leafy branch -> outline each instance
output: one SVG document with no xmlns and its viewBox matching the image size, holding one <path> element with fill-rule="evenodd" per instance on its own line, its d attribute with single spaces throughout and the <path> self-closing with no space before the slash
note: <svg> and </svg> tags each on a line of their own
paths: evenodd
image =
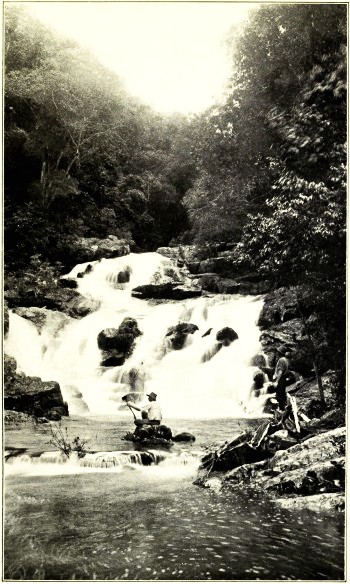
<svg viewBox="0 0 350 584">
<path fill-rule="evenodd" d="M 56 447 L 69 458 L 72 452 L 77 452 L 78 458 L 82 458 L 86 455 L 87 451 L 85 447 L 87 440 L 76 437 L 71 441 L 68 435 L 67 426 L 63 429 L 60 422 L 56 424 L 50 424 L 51 438 L 49 442 L 52 445 Z"/>
</svg>

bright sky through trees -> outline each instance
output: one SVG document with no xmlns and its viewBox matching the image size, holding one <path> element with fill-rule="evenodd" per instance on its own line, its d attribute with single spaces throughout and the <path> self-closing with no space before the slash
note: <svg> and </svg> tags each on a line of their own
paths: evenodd
<svg viewBox="0 0 350 584">
<path fill-rule="evenodd" d="M 25 4 L 37 18 L 62 34 L 75 39 L 82 45 L 91 49 L 101 62 L 116 72 L 124 79 L 127 89 L 145 102 L 162 112 L 180 111 L 185 113 L 201 111 L 210 105 L 219 96 L 228 73 L 228 65 L 222 40 L 225 34 L 232 25 L 245 19 L 253 4 L 234 2 L 91 2 L 31 2 Z"/>
</svg>

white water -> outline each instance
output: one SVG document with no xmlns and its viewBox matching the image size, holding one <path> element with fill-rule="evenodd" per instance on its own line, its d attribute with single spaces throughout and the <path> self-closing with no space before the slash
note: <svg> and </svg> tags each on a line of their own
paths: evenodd
<svg viewBox="0 0 350 584">
<path fill-rule="evenodd" d="M 131 390 L 143 394 L 154 390 L 162 407 L 164 421 L 169 417 L 238 417 L 260 413 L 264 399 L 251 397 L 250 391 L 254 369 L 251 365 L 252 356 L 260 352 L 259 333 L 256 323 L 262 304 L 262 298 L 234 295 L 205 297 L 179 302 L 154 303 L 131 297 L 131 289 L 142 284 L 164 282 L 183 278 L 170 260 L 155 252 L 93 262 L 93 271 L 78 279 L 80 292 L 84 295 L 99 300 L 101 305 L 99 310 L 79 320 L 71 319 L 67 324 L 67 318 L 55 313 L 47 321 L 40 334 L 32 323 L 14 314 L 10 314 L 10 328 L 4 351 L 17 359 L 18 370 L 49 380 L 58 381 L 71 413 L 110 414 L 117 413 L 122 406 L 121 396 Z M 100 367 L 101 355 L 97 345 L 97 336 L 103 328 L 117 328 L 125 317 L 135 318 L 143 335 L 137 338 L 134 352 L 122 367 Z M 188 336 L 185 347 L 176 351 L 171 349 L 169 339 L 165 336 L 168 328 L 180 322 L 187 322 L 197 325 L 199 330 Z M 215 353 L 217 331 L 226 326 L 233 328 L 238 334 L 239 339 Z M 127 269 L 130 273 L 130 283 L 118 285 L 118 274 Z M 88 264 L 81 264 L 73 269 L 68 277 L 76 277 L 79 272 L 83 272 Z M 134 387 L 130 381 L 129 370 L 134 371 Z M 210 335 L 201 337 L 209 328 L 213 329 Z M 125 410 L 124 415 L 130 416 L 130 412 Z"/>
<path fill-rule="evenodd" d="M 152 460 L 150 464 L 143 462 L 142 453 L 137 451 L 115 451 L 88 453 L 80 459 L 74 452 L 68 457 L 60 451 L 48 451 L 33 455 L 26 453 L 8 457 L 5 467 L 5 476 L 17 475 L 32 476 L 47 476 L 85 474 L 100 472 L 115 473 L 120 473 L 124 471 L 136 471 L 166 477 L 192 475 L 197 470 L 200 452 L 178 452 L 174 453 L 148 450 L 144 452 Z"/>
</svg>

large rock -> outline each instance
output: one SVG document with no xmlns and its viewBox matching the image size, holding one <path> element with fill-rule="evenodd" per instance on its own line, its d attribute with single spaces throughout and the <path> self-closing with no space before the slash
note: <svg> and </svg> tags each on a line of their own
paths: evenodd
<svg viewBox="0 0 350 584">
<path fill-rule="evenodd" d="M 234 468 L 223 477 L 223 488 L 229 488 L 244 484 L 274 495 L 292 497 L 309 496 L 324 493 L 344 493 L 345 483 L 345 454 L 346 428 L 342 427 L 312 437 L 283 451 L 279 449 L 273 457 L 255 464 L 247 464 Z"/>
<path fill-rule="evenodd" d="M 106 239 L 94 238 L 86 238 L 84 237 L 78 238 L 70 245 L 70 252 L 73 263 L 78 264 L 100 259 L 105 258 L 113 258 L 123 256 L 130 253 L 130 246 L 134 245 L 133 240 L 122 239 L 110 234 Z"/>
<path fill-rule="evenodd" d="M 23 296 L 10 290 L 5 290 L 4 295 L 10 308 L 16 308 L 20 307 L 31 308 L 35 307 L 48 309 L 62 312 L 74 318 L 80 318 L 98 309 L 101 304 L 97 301 L 84 297 L 75 290 L 70 288 L 63 288 L 59 286 L 49 291 L 40 291 L 28 290 Z"/>
<path fill-rule="evenodd" d="M 173 349 L 178 350 L 182 349 L 189 334 L 194 334 L 198 330 L 198 326 L 190 323 L 184 323 L 182 322 L 168 329 L 166 336 L 170 338 L 170 342 Z"/>
<path fill-rule="evenodd" d="M 66 403 L 63 399 L 59 384 L 54 381 L 43 381 L 38 377 L 31 377 L 15 373 L 15 360 L 6 356 L 5 361 L 4 405 L 5 410 L 13 410 L 32 415 L 36 417 L 47 416 L 52 419 L 60 419 L 62 415 L 68 415 L 68 407 Z"/>
<path fill-rule="evenodd" d="M 172 446 L 172 430 L 168 427 L 164 425 L 144 425 L 142 426 L 136 427 L 134 433 L 129 432 L 124 436 L 124 440 L 126 440 L 138 443 L 145 445 L 155 445 L 160 444 Z"/>
<path fill-rule="evenodd" d="M 295 292 L 287 288 L 279 288 L 269 293 L 265 298 L 263 307 L 258 320 L 258 327 L 264 330 L 281 323 L 294 319 L 300 319 L 300 312 L 297 303 Z M 308 300 L 304 298 L 301 304 L 304 316 L 308 317 L 313 312 L 314 306 L 311 300 Z"/>
<path fill-rule="evenodd" d="M 176 442 L 194 442 L 196 439 L 194 435 L 188 432 L 182 432 L 173 437 L 173 441 Z"/>
<path fill-rule="evenodd" d="M 101 366 L 117 366 L 121 365 L 125 362 L 126 358 L 130 356 L 134 348 L 135 339 L 143 333 L 138 329 L 137 320 L 130 318 L 125 318 L 118 328 L 108 328 L 101 331 L 98 336 L 97 339 L 98 346 L 102 353 L 101 360 Z"/>
<path fill-rule="evenodd" d="M 201 290 L 184 285 L 180 285 L 176 283 L 166 283 L 162 284 L 149 284 L 136 287 L 132 291 L 132 296 L 143 299 L 163 299 L 180 300 L 197 297 L 201 296 Z"/>
<path fill-rule="evenodd" d="M 234 341 L 238 339 L 238 334 L 230 327 L 225 327 L 219 331 L 218 332 L 216 336 L 216 340 L 221 344 L 224 346 L 228 346 Z"/>
</svg>

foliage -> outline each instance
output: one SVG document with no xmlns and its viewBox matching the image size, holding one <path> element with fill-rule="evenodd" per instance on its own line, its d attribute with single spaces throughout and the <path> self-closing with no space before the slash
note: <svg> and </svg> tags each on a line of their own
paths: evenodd
<svg viewBox="0 0 350 584">
<path fill-rule="evenodd" d="M 55 424 L 51 423 L 50 426 L 51 435 L 50 444 L 58 448 L 64 454 L 69 458 L 72 453 L 76 451 L 78 458 L 83 458 L 87 452 L 86 446 L 87 440 L 76 437 L 71 441 L 69 437 L 67 427 L 63 430 L 60 422 Z"/>
<path fill-rule="evenodd" d="M 5 289 L 9 291 L 16 296 L 26 298 L 29 293 L 39 296 L 43 296 L 57 290 L 61 265 L 57 263 L 53 265 L 41 259 L 40 255 L 33 255 L 30 259 L 28 265 L 21 270 L 14 272 L 6 272 Z"/>
<path fill-rule="evenodd" d="M 187 219 L 182 200 L 194 177 L 194 166 L 190 156 L 191 143 L 187 120 L 182 116 L 160 116 L 131 97 L 124 88 L 120 79 L 102 66 L 86 51 L 67 39 L 56 37 L 30 16 L 24 7 L 8 5 L 5 11 L 5 234 L 6 263 L 17 269 L 28 263 L 30 256 L 38 253 L 50 261 L 63 260 L 70 236 L 98 236 L 129 234 L 141 249 L 154 249 L 159 245 L 165 245 L 186 226 Z"/>
</svg>

